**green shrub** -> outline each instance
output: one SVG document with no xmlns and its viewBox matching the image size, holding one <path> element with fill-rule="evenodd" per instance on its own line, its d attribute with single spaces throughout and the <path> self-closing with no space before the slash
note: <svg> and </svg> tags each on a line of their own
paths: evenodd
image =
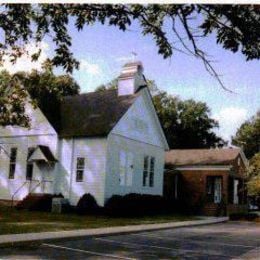
<svg viewBox="0 0 260 260">
<path fill-rule="evenodd" d="M 87 193 L 82 196 L 78 202 L 77 206 L 76 207 L 76 212 L 79 214 L 95 214 L 99 213 L 100 209 L 99 205 L 97 204 L 96 200 L 91 194 Z"/>
<path fill-rule="evenodd" d="M 138 194 L 132 193 L 123 196 L 117 195 L 112 196 L 105 204 L 105 211 L 108 215 L 119 216 L 140 216 L 148 214 L 148 215 L 155 214 L 166 213 L 169 209 L 169 205 L 165 198 L 161 197 L 163 196 L 154 195 Z"/>
</svg>

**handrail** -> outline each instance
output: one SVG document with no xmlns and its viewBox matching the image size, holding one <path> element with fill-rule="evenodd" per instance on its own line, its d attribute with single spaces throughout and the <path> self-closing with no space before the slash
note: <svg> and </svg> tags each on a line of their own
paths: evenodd
<svg viewBox="0 0 260 260">
<path fill-rule="evenodd" d="M 25 185 L 26 184 L 28 183 L 27 179 L 17 190 L 13 193 L 11 203 L 11 207 L 13 207 L 13 203 L 15 195 L 22 189 Z"/>
<path fill-rule="evenodd" d="M 48 182 L 52 182 L 54 181 L 46 180 L 40 180 L 42 181 L 37 180 L 33 180 L 33 181 L 37 181 L 39 182 L 35 185 L 36 186 L 32 188 L 34 189 L 30 189 L 30 193 L 31 193 L 38 187 L 43 183 Z"/>
<path fill-rule="evenodd" d="M 37 182 L 38 182 L 33 188 L 29 190 L 29 193 L 32 193 L 36 188 L 40 186 L 41 182 L 42 181 L 36 180 L 31 180 Z"/>
<path fill-rule="evenodd" d="M 14 198 L 15 196 L 25 185 L 26 184 L 29 182 L 39 182 L 31 189 L 29 189 L 29 193 L 31 193 L 33 191 L 43 183 L 45 182 L 49 182 L 51 183 L 54 181 L 46 180 L 38 181 L 40 180 L 35 180 L 31 179 L 33 180 L 27 180 L 13 193 L 11 203 L 11 207 L 13 207 Z"/>
</svg>

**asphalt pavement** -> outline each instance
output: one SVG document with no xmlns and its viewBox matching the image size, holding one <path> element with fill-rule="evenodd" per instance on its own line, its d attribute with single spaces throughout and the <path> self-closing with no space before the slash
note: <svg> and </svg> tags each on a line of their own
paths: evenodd
<svg viewBox="0 0 260 260">
<path fill-rule="evenodd" d="M 0 249 L 0 259 L 99 259 L 196 259 L 253 259 L 260 260 L 260 224 L 249 222 L 227 222 L 224 223 L 200 226 L 188 227 L 133 233 L 129 234 L 82 238 L 67 240 L 45 242 L 37 244 L 31 244 Z"/>
</svg>

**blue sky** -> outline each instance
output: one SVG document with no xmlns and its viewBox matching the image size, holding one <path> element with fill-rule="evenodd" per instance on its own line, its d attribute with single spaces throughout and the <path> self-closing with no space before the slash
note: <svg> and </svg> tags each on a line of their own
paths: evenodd
<svg viewBox="0 0 260 260">
<path fill-rule="evenodd" d="M 187 99 L 191 98 L 200 101 L 206 102 L 210 108 L 212 116 L 218 120 L 220 124 L 220 129 L 216 131 L 222 136 L 227 139 L 236 132 L 237 127 L 245 120 L 249 118 L 257 112 L 260 108 L 260 84 L 259 61 L 252 61 L 246 62 L 244 56 L 239 53 L 234 54 L 229 51 L 223 50 L 221 46 L 216 45 L 214 37 L 201 40 L 200 45 L 217 61 L 214 65 L 219 74 L 223 74 L 222 79 L 226 86 L 237 94 L 230 93 L 222 89 L 216 80 L 208 74 L 201 61 L 189 56 L 180 53 L 176 53 L 169 59 L 165 59 L 157 53 L 157 48 L 152 38 L 142 35 L 139 27 L 135 23 L 128 32 L 123 32 L 114 27 L 98 25 L 87 27 L 81 32 L 77 32 L 73 26 L 70 27 L 73 43 L 72 50 L 76 58 L 82 63 L 79 71 L 75 71 L 73 75 L 81 87 L 82 92 L 93 91 L 98 85 L 108 82 L 119 75 L 122 65 L 130 59 L 132 50 L 137 53 L 137 59 L 143 62 L 144 68 L 144 73 L 147 78 L 155 80 L 160 90 L 164 90 L 173 95 L 176 95 L 183 99 Z M 52 52 L 52 47 L 47 38 L 43 46 L 42 61 Z M 17 63 L 18 68 L 21 68 L 21 64 Z M 27 60 L 24 61 L 29 69 Z"/>
<path fill-rule="evenodd" d="M 144 66 L 144 73 L 147 78 L 155 80 L 160 90 L 164 90 L 173 95 L 177 95 L 183 99 L 187 99 L 192 98 L 196 100 L 206 102 L 210 108 L 213 117 L 219 120 L 220 128 L 217 132 L 225 138 L 229 139 L 231 135 L 234 135 L 238 126 L 246 119 L 250 118 L 260 107 L 260 82 L 259 61 L 252 61 L 246 62 L 244 56 L 239 53 L 234 54 L 229 51 L 223 50 L 221 46 L 217 46 L 213 37 L 205 39 L 201 42 L 201 46 L 217 61 L 214 66 L 221 75 L 226 86 L 237 94 L 230 93 L 222 89 L 216 80 L 208 74 L 202 63 L 194 58 L 180 53 L 176 53 L 169 59 L 165 59 L 157 53 L 157 48 L 151 37 L 143 37 L 138 26 L 132 26 L 130 31 L 122 32 L 113 27 L 96 25 L 87 28 L 81 33 L 73 31 L 73 49 L 78 59 L 84 61 L 93 66 L 85 67 L 73 74 L 80 84 L 83 91 L 91 91 L 98 85 L 109 81 L 119 75 L 122 66 L 131 55 L 131 50 L 137 53 L 137 59 L 142 61 Z M 93 73 L 87 73 L 92 67 Z"/>
</svg>

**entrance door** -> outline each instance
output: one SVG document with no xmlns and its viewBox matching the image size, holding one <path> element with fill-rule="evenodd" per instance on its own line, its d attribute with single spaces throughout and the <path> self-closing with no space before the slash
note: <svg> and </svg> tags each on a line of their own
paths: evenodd
<svg viewBox="0 0 260 260">
<path fill-rule="evenodd" d="M 221 177 L 217 177 L 216 179 L 215 177 L 214 188 L 214 203 L 220 203 L 222 198 L 222 181 Z"/>
</svg>

